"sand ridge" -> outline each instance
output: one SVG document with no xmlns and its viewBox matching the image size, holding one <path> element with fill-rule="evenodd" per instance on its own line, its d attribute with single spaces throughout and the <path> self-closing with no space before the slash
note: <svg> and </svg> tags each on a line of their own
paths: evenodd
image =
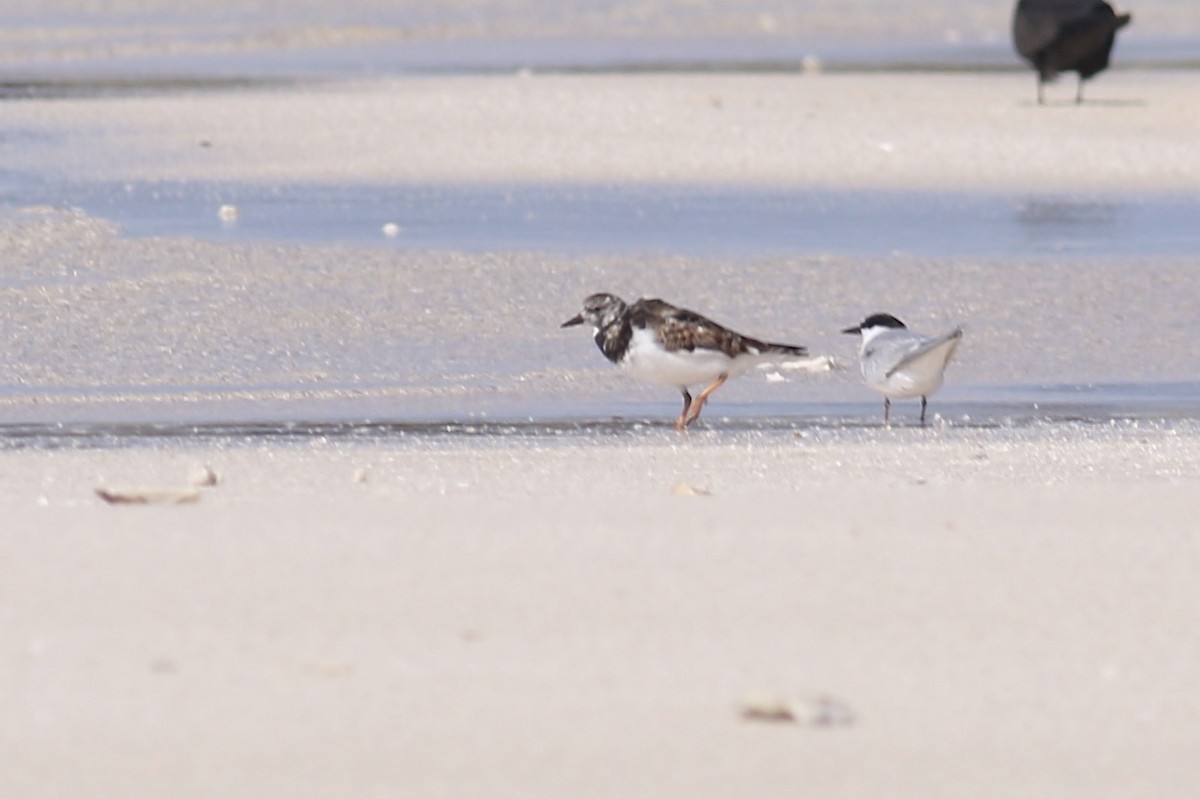
<svg viewBox="0 0 1200 799">
<path fill-rule="evenodd" d="M 1022 74 L 841 74 L 516 75 L 416 77 L 278 91 L 87 99 L 9 105 L 11 124 L 54 134 L 16 142 L 23 167 L 82 180 L 423 183 L 502 182 L 717 184 L 957 191 L 1110 192 L 1186 192 L 1200 180 L 1200 159 L 1191 143 L 1199 113 L 1191 74 L 1169 71 L 1120 71 L 1096 80 L 1087 105 L 1040 108 L 1033 102 L 1033 77 Z"/>
</svg>

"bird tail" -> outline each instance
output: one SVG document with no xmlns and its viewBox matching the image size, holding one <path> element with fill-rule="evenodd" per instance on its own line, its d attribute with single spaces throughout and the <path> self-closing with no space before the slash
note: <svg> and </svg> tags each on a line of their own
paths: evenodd
<svg viewBox="0 0 1200 799">
<path fill-rule="evenodd" d="M 808 357 L 809 353 L 807 347 L 799 345 L 791 345 L 775 343 L 764 343 L 758 347 L 761 353 L 765 355 L 781 355 L 791 357 Z"/>
</svg>

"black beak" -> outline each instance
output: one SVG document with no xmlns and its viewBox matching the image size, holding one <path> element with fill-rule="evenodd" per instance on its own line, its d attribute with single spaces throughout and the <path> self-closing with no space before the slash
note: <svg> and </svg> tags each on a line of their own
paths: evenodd
<svg viewBox="0 0 1200 799">
<path fill-rule="evenodd" d="M 851 327 L 841 330 L 841 333 L 846 334 L 861 334 L 861 325 Z"/>
<path fill-rule="evenodd" d="M 584 322 L 583 314 L 579 314 L 574 317 L 561 324 L 559 328 L 563 328 L 580 325 Z"/>
</svg>

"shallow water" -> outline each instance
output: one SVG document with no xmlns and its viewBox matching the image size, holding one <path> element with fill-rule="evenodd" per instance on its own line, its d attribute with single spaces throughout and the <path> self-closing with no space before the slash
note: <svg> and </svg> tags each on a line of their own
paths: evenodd
<svg viewBox="0 0 1200 799">
<path fill-rule="evenodd" d="M 601 440 L 613 438 L 676 440 L 672 405 L 578 403 L 568 406 L 535 400 L 457 414 L 452 406 L 408 409 L 403 416 L 364 416 L 362 402 L 347 401 L 198 405 L 189 412 L 162 402 L 148 416 L 142 406 L 95 404 L 71 421 L 11 421 L 0 424 L 0 450 L 78 448 L 114 448 L 186 441 L 208 441 L 240 446 L 269 442 L 438 442 L 506 440 Z M 1200 383 L 1105 384 L 957 387 L 931 402 L 926 430 L 934 436 L 953 431 L 1078 431 L 1114 425 L 1148 425 L 1156 429 L 1195 428 L 1200 422 Z M 749 435 L 776 439 L 793 436 L 870 437 L 884 430 L 879 401 L 865 402 L 768 402 L 716 405 L 687 435 L 721 439 Z M 920 430 L 916 402 L 898 401 L 892 405 L 892 431 Z"/>
<path fill-rule="evenodd" d="M 817 57 L 826 69 L 966 68 L 1019 67 L 1009 42 L 1011 4 L 985 0 L 814 0 L 801 4 L 785 0 L 763 0 L 750 4 L 734 0 L 533 0 L 502 4 L 489 0 L 395 0 L 315 0 L 191 3 L 180 0 L 117 0 L 102 4 L 65 0 L 0 0 L 0 45 L 15 74 L 66 75 L 242 75 L 343 76 L 435 71 L 489 71 L 527 68 L 580 70 L 701 69 L 797 69 L 805 56 Z M 1116 65 L 1196 64 L 1200 14 L 1192 0 L 1142 0 L 1133 4 L 1134 24 L 1118 38 Z"/>
<path fill-rule="evenodd" d="M 534 446 L 565 442 L 602 442 L 616 439 L 636 443 L 683 443 L 694 438 L 702 443 L 775 444 L 802 440 L 870 443 L 882 435 L 926 436 L 936 440 L 946 436 L 994 431 L 1018 438 L 1025 435 L 1083 436 L 1115 427 L 1196 434 L 1199 417 L 1163 417 L 1128 414 L 1113 416 L 1048 413 L 1029 417 L 940 417 L 925 426 L 904 422 L 884 426 L 877 420 L 838 417 L 722 419 L 679 435 L 670 423 L 641 419 L 588 419 L 568 421 L 440 422 L 364 422 L 208 423 L 192 425 L 148 424 L 88 424 L 0 425 L 0 451 L 76 449 L 118 449 L 132 447 L 214 444 L 225 447 L 259 446 L 263 444 L 320 445 L 356 444 L 447 445 L 522 441 Z"/>
<path fill-rule="evenodd" d="M 225 242 L 349 243 L 419 250 L 675 253 L 729 257 L 756 257 L 786 254 L 887 255 L 1018 259 L 1043 255 L 1111 258 L 1189 255 L 1200 250 L 1200 202 L 1194 196 L 1073 196 L 750 189 L 739 187 L 605 186 L 582 185 L 434 186 L 317 186 L 143 183 L 50 185 L 12 174 L 0 190 L 0 204 L 12 206 L 67 203 L 116 222 L 131 236 L 186 236 Z M 222 222 L 216 211 L 227 203 L 239 210 L 237 222 Z M 389 222 L 399 229 L 391 238 L 382 231 Z"/>
</svg>

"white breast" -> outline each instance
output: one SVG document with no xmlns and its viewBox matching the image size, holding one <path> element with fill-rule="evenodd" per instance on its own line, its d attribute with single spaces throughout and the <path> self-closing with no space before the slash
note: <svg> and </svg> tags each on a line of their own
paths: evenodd
<svg viewBox="0 0 1200 799">
<path fill-rule="evenodd" d="M 632 376 L 645 382 L 682 388 L 695 385 L 711 383 L 724 373 L 732 377 L 743 372 L 752 365 L 752 359 L 732 359 L 723 353 L 706 349 L 666 351 L 651 330 L 634 328 L 628 349 L 619 365 Z"/>
</svg>

